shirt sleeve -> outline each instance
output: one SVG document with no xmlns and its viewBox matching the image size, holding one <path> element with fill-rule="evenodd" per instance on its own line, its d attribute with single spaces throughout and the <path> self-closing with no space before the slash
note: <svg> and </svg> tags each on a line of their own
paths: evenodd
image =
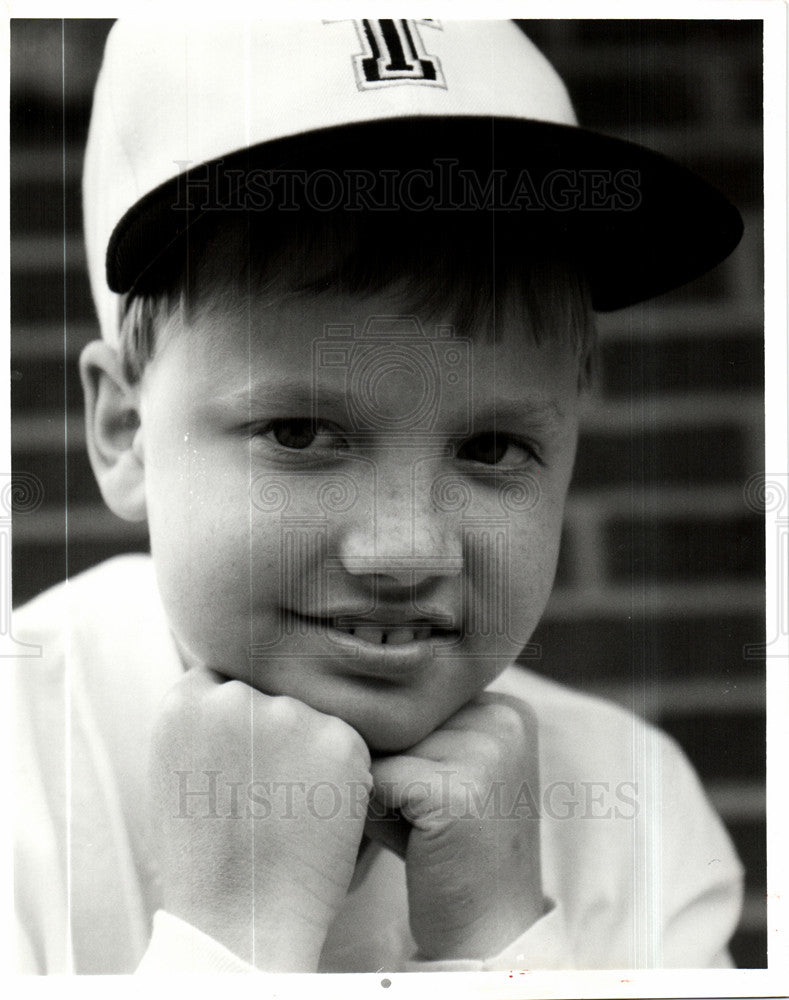
<svg viewBox="0 0 789 1000">
<path fill-rule="evenodd" d="M 496 955 L 484 960 L 458 960 L 424 961 L 416 957 L 407 963 L 405 971 L 413 972 L 424 971 L 507 971 L 512 969 L 567 970 L 575 967 L 561 905 L 548 900 L 545 914 L 527 930 Z"/>
<path fill-rule="evenodd" d="M 152 936 L 147 949 L 136 971 L 140 975 L 224 973 L 258 973 L 257 969 L 239 958 L 224 946 L 192 925 L 165 911 L 159 909 L 154 916 Z"/>
</svg>

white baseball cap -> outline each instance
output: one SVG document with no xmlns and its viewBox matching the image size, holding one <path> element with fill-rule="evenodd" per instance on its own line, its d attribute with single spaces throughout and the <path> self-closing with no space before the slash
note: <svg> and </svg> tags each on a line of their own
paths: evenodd
<svg viewBox="0 0 789 1000">
<path fill-rule="evenodd" d="M 647 149 L 579 128 L 565 87 L 554 70 L 514 21 L 344 20 L 315 21 L 118 21 L 110 33 L 95 93 L 83 178 L 85 229 L 90 279 L 104 338 L 116 341 L 120 298 L 199 215 L 219 204 L 212 183 L 234 177 L 235 190 L 249 191 L 248 178 L 271 180 L 276 169 L 342 167 L 351 180 L 332 205 L 338 208 L 360 187 L 352 171 L 374 163 L 381 172 L 419 167 L 420 198 L 409 208 L 446 210 L 446 191 L 436 192 L 454 166 L 453 206 L 468 165 L 479 175 L 471 191 L 474 209 L 499 211 L 516 225 L 550 225 L 565 231 L 584 264 L 596 309 L 608 310 L 640 301 L 689 281 L 721 261 L 738 244 L 743 228 L 738 211 L 716 190 L 688 170 Z"/>
</svg>

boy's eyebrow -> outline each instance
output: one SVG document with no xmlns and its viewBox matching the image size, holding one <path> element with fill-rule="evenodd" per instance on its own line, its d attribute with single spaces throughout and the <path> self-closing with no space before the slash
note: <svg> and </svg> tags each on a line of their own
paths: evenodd
<svg viewBox="0 0 789 1000">
<path fill-rule="evenodd" d="M 320 406 L 346 408 L 349 393 L 326 386 L 315 389 L 311 384 L 296 379 L 269 381 L 264 378 L 250 380 L 246 385 L 219 398 L 222 405 L 236 403 L 253 405 L 257 402 L 267 407 L 313 411 L 313 407 Z M 485 420 L 507 422 L 527 421 L 540 424 L 552 424 L 564 422 L 565 413 L 555 398 L 538 396 L 530 399 L 519 399 L 495 394 L 474 412 L 475 422 L 480 423 Z"/>
<path fill-rule="evenodd" d="M 529 399 L 514 399 L 494 394 L 489 407 L 491 418 L 516 421 L 525 419 L 540 423 L 552 423 L 565 421 L 565 412 L 553 397 L 540 397 Z"/>
<path fill-rule="evenodd" d="M 310 384 L 297 380 L 284 380 L 270 381 L 262 379 L 252 379 L 240 388 L 232 391 L 220 398 L 223 403 L 260 403 L 278 408 L 282 407 L 311 408 L 317 402 L 332 405 L 343 405 L 348 393 L 333 389 L 321 389 L 317 394 Z"/>
</svg>

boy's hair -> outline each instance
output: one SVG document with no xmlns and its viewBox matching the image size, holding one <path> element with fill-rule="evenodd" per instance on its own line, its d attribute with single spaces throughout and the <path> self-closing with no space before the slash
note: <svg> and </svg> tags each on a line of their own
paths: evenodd
<svg viewBox="0 0 789 1000">
<path fill-rule="evenodd" d="M 251 298 L 272 304 L 283 299 L 342 293 L 363 298 L 380 294 L 396 296 L 397 308 L 413 311 L 426 325 L 432 321 L 450 322 L 461 334 L 484 327 L 493 339 L 505 318 L 502 309 L 516 306 L 516 322 L 522 317 L 523 334 L 538 343 L 554 340 L 571 344 L 579 365 L 579 387 L 589 383 L 595 344 L 595 320 L 589 289 L 580 268 L 556 234 L 542 228 L 527 243 L 506 221 L 484 213 L 448 214 L 320 213 L 304 209 L 294 213 L 205 213 L 146 271 L 123 300 L 119 347 L 126 378 L 137 383 L 155 352 L 167 321 L 177 315 L 186 323 L 217 310 L 246 315 Z M 514 321 L 508 310 L 506 322 Z"/>
</svg>

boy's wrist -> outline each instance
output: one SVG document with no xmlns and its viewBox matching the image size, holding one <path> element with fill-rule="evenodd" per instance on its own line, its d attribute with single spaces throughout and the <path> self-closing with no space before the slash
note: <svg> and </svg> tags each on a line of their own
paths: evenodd
<svg viewBox="0 0 789 1000">
<path fill-rule="evenodd" d="M 497 949 L 493 949 L 483 958 L 460 957 L 456 958 L 428 958 L 420 953 L 413 955 L 405 964 L 404 971 L 411 972 L 438 971 L 496 971 L 517 969 L 568 969 L 576 967 L 575 956 L 569 940 L 562 907 L 546 896 L 543 901 L 541 914 L 537 921 Z"/>
<path fill-rule="evenodd" d="M 503 951 L 530 930 L 546 912 L 549 906 L 540 893 L 536 893 L 534 905 L 527 901 L 507 917 L 497 908 L 495 912 L 483 914 L 473 923 L 453 934 L 432 934 L 429 942 L 417 942 L 419 949 L 414 960 L 418 962 L 484 962 Z"/>
</svg>

